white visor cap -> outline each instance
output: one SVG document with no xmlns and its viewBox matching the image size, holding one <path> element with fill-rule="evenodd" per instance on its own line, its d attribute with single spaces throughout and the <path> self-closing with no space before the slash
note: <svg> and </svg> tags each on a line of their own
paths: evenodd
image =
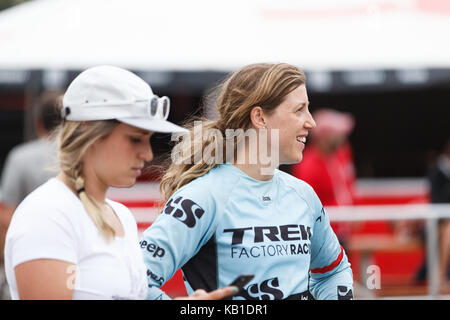
<svg viewBox="0 0 450 320">
<path fill-rule="evenodd" d="M 165 133 L 176 132 L 187 132 L 187 130 L 166 120 L 170 107 L 170 103 L 167 97 L 160 98 L 153 94 L 151 87 L 143 80 L 132 72 L 118 67 L 105 65 L 90 68 L 82 72 L 72 81 L 64 95 L 63 102 L 62 117 L 68 121 L 87 121 L 115 119 L 126 124 L 146 130 Z"/>
</svg>

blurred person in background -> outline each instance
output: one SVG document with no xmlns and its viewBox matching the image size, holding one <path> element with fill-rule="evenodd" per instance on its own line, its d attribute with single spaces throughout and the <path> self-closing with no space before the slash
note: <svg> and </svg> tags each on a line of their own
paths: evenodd
<svg viewBox="0 0 450 320">
<path fill-rule="evenodd" d="M 2 174 L 1 181 L 0 229 L 0 263 L 2 266 L 2 271 L 0 277 L 4 275 L 3 268 L 3 252 L 5 236 L 13 213 L 16 208 L 23 199 L 35 189 L 56 174 L 53 168 L 56 158 L 56 144 L 50 139 L 50 135 L 53 130 L 60 122 L 60 107 L 62 96 L 62 92 L 50 91 L 42 94 L 38 100 L 37 104 L 31 110 L 34 121 L 34 129 L 36 133 L 37 139 L 18 145 L 11 150 L 6 159 Z M 8 290 L 6 285 L 6 281 L 2 281 L 3 285 L 0 291 L 0 298 L 6 299 L 9 295 Z"/>
<path fill-rule="evenodd" d="M 450 203 L 450 138 L 448 138 L 440 154 L 434 162 L 429 168 L 427 174 L 427 179 L 429 183 L 430 191 L 430 199 L 431 203 L 436 204 Z M 441 288 L 444 292 L 450 292 L 450 220 L 448 219 L 439 219 L 440 259 L 440 263 L 439 268 Z M 422 222 L 408 224 L 409 230 L 415 230 L 415 232 L 410 232 L 414 237 L 414 234 L 418 234 L 422 241 L 425 243 L 425 229 Z M 427 269 L 426 256 L 416 275 L 416 281 L 420 283 L 427 279 Z"/>
<path fill-rule="evenodd" d="M 428 178 L 430 183 L 431 197 L 431 203 L 450 203 L 450 138 L 448 138 L 442 152 L 438 158 L 435 166 L 429 169 Z M 450 289 L 450 230 L 450 219 L 443 219 L 440 223 L 440 266 L 439 266 L 441 282 L 444 290 L 449 291 Z"/>
<path fill-rule="evenodd" d="M 450 137 L 446 142 L 443 149 L 441 154 L 437 158 L 435 165 L 430 168 L 428 174 L 428 178 L 430 185 L 431 203 L 450 203 Z"/>
<path fill-rule="evenodd" d="M 306 78 L 302 70 L 288 64 L 268 64 L 262 63 L 245 66 L 230 75 L 221 86 L 215 105 L 219 116 L 214 120 L 201 119 L 201 128 L 193 122 L 190 133 L 182 137 L 173 150 L 184 150 L 177 162 L 172 152 L 172 163 L 162 178 L 160 189 L 166 205 L 151 227 L 144 232 L 141 247 L 149 273 L 148 280 L 156 296 L 165 295 L 159 288 L 181 267 L 188 293 L 200 288 L 212 290 L 230 283 L 241 274 L 250 274 L 255 276 L 233 299 L 256 300 L 270 300 L 289 299 L 296 300 L 321 299 L 348 300 L 353 298 L 353 274 L 345 252 L 330 226 L 328 216 L 314 190 L 306 183 L 276 168 L 280 164 L 300 163 L 308 134 L 316 125 L 309 111 L 309 101 L 306 88 Z M 261 158 L 263 150 L 270 150 L 269 164 Z M 245 144 L 247 134 L 254 134 L 255 139 Z M 230 130 L 239 134 L 230 138 Z"/>
<path fill-rule="evenodd" d="M 136 75 L 126 70 L 111 66 L 100 66 L 88 69 L 77 76 L 69 86 L 63 98 L 62 123 L 57 130 L 59 174 L 35 190 L 24 199 L 14 213 L 6 236 L 5 253 L 5 269 L 12 299 L 143 299 L 147 297 L 148 286 L 145 267 L 139 246 L 136 222 L 130 210 L 121 204 L 106 198 L 108 187 L 132 187 L 145 164 L 153 159 L 150 138 L 153 132 L 180 132 L 186 130 L 166 120 L 170 109 L 169 98 L 154 95 L 149 85 Z M 220 299 L 233 293 L 234 287 L 227 287 L 208 293 L 203 290 L 195 291 L 189 299 Z"/>
<path fill-rule="evenodd" d="M 292 166 L 291 174 L 296 177 L 306 182 L 312 186 L 324 206 L 352 205 L 355 201 L 355 183 L 356 177 L 352 149 L 348 139 L 354 127 L 354 119 L 352 115 L 334 110 L 330 109 L 320 109 L 312 113 L 317 126 L 311 133 L 311 137 L 308 143 L 308 148 L 305 150 L 302 162 Z M 339 238 L 344 248 L 351 232 L 351 224 L 346 222 L 332 222 L 332 226 Z"/>
</svg>

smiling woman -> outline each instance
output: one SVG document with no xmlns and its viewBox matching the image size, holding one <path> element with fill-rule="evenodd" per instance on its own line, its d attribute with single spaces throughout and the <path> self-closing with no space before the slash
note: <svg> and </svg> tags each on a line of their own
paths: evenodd
<svg viewBox="0 0 450 320">
<path fill-rule="evenodd" d="M 145 162 L 151 161 L 153 157 L 149 139 L 153 132 L 182 132 L 186 130 L 167 121 L 170 100 L 166 97 L 160 98 L 154 95 L 147 83 L 129 71 L 111 66 L 100 66 L 86 70 L 76 77 L 66 91 L 63 101 L 63 122 L 57 134 L 60 173 L 34 191 L 21 203 L 15 212 L 6 238 L 5 255 L 5 267 L 12 298 L 17 299 L 143 299 L 147 297 L 147 273 L 139 247 L 136 223 L 130 211 L 122 205 L 106 198 L 108 187 L 129 187 L 135 184 Z M 232 293 L 232 287 L 209 293 L 199 292 L 189 298 L 196 299 L 222 298 Z"/>
<path fill-rule="evenodd" d="M 306 87 L 305 85 L 301 85 L 286 95 L 284 100 L 273 113 L 266 115 L 267 127 L 279 130 L 279 139 L 280 163 L 284 164 L 299 163 L 302 159 L 302 153 L 305 147 L 306 138 L 308 134 L 316 125 L 308 109 L 309 102 Z"/>
<path fill-rule="evenodd" d="M 216 132 L 205 139 L 196 139 L 195 124 L 187 136 L 195 139 L 180 139 L 173 150 L 194 150 L 186 160 L 173 162 L 163 177 L 160 187 L 166 203 L 163 212 L 143 234 L 143 243 L 150 243 L 165 254 L 157 255 L 145 246 L 141 247 L 147 267 L 153 274 L 148 279 L 152 296 L 163 296 L 159 288 L 163 283 L 162 279 L 170 279 L 177 269 L 182 268 L 187 291 L 191 292 L 199 288 L 213 290 L 230 283 L 240 274 L 253 275 L 250 283 L 232 298 L 252 300 L 283 299 L 352 299 L 352 272 L 346 255 L 330 225 L 329 219 L 318 197 L 308 184 L 277 169 L 276 165 L 301 162 L 307 135 L 317 126 L 308 109 L 309 104 L 304 73 L 297 67 L 283 63 L 277 64 L 261 63 L 246 66 L 231 74 L 221 86 L 216 103 L 219 118 L 215 121 L 203 121 L 203 130 Z M 238 144 L 224 145 L 221 154 L 226 155 L 226 162 L 210 162 L 201 155 L 221 140 L 226 140 L 231 129 L 245 133 L 237 136 Z M 257 150 L 271 150 L 270 156 L 279 160 L 267 167 L 250 157 L 252 147 L 245 140 L 249 131 L 255 132 Z M 246 154 L 242 162 L 233 155 Z M 173 230 L 169 235 L 165 230 Z"/>
</svg>

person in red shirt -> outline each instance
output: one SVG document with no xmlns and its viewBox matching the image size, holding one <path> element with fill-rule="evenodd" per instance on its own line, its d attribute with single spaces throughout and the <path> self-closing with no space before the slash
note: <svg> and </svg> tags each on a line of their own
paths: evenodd
<svg viewBox="0 0 450 320">
<path fill-rule="evenodd" d="M 355 182 L 356 178 L 354 165 L 352 148 L 348 141 L 348 137 L 354 128 L 354 118 L 349 114 L 330 109 L 321 109 L 312 114 L 317 126 L 311 133 L 310 142 L 304 152 L 302 162 L 297 164 L 293 165 L 291 174 L 311 185 L 319 197 L 324 206 L 351 205 L 355 203 Z M 350 231 L 350 227 L 349 223 L 332 223 L 332 226 L 339 238 L 344 242 L 349 235 Z"/>
</svg>

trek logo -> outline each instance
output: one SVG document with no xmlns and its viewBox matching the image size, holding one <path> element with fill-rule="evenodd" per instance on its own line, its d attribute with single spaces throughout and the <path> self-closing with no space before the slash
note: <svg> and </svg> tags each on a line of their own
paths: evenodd
<svg viewBox="0 0 450 320">
<path fill-rule="evenodd" d="M 310 240 L 312 235 L 311 233 L 311 229 L 309 226 L 290 224 L 291 225 L 273 226 L 252 227 L 240 228 L 228 229 L 224 229 L 224 233 L 232 233 L 232 245 L 242 244 L 245 232 L 252 230 L 254 231 L 254 243 L 258 243 L 263 242 L 265 238 L 273 242 L 284 241 L 306 240 Z"/>
<path fill-rule="evenodd" d="M 338 286 L 337 288 L 338 300 L 353 300 L 353 293 L 351 288 L 344 286 Z"/>
<path fill-rule="evenodd" d="M 150 253 L 152 253 L 153 257 L 162 257 L 165 255 L 165 251 L 163 248 L 159 247 L 152 243 L 146 243 L 148 242 L 144 240 L 140 242 L 139 241 L 141 249 L 145 249 Z"/>
<path fill-rule="evenodd" d="M 196 220 L 201 218 L 205 211 L 198 205 L 193 201 L 189 199 L 183 199 L 183 197 L 178 197 L 175 200 L 171 198 L 163 209 L 163 213 L 167 214 L 172 216 L 186 225 L 187 227 L 192 228 L 196 225 Z"/>
<path fill-rule="evenodd" d="M 230 251 L 230 257 L 239 259 L 244 258 L 254 258 L 280 256 L 303 255 L 309 255 L 311 247 L 310 241 L 312 234 L 310 226 L 291 224 L 291 225 L 251 227 L 244 228 L 224 229 L 224 233 L 232 233 Z M 247 238 L 252 237 L 254 246 L 249 246 L 248 242 L 243 246 L 245 233 Z M 291 243 L 293 241 L 301 241 L 297 243 Z M 266 240 L 269 240 L 269 244 L 266 244 Z M 292 241 L 287 245 L 286 241 Z"/>
<path fill-rule="evenodd" d="M 247 288 L 243 288 L 236 296 L 241 296 L 248 300 L 282 300 L 284 295 L 282 291 L 278 289 L 279 285 L 279 281 L 277 277 L 268 279 L 259 284 L 258 283 L 249 285 Z"/>
</svg>

